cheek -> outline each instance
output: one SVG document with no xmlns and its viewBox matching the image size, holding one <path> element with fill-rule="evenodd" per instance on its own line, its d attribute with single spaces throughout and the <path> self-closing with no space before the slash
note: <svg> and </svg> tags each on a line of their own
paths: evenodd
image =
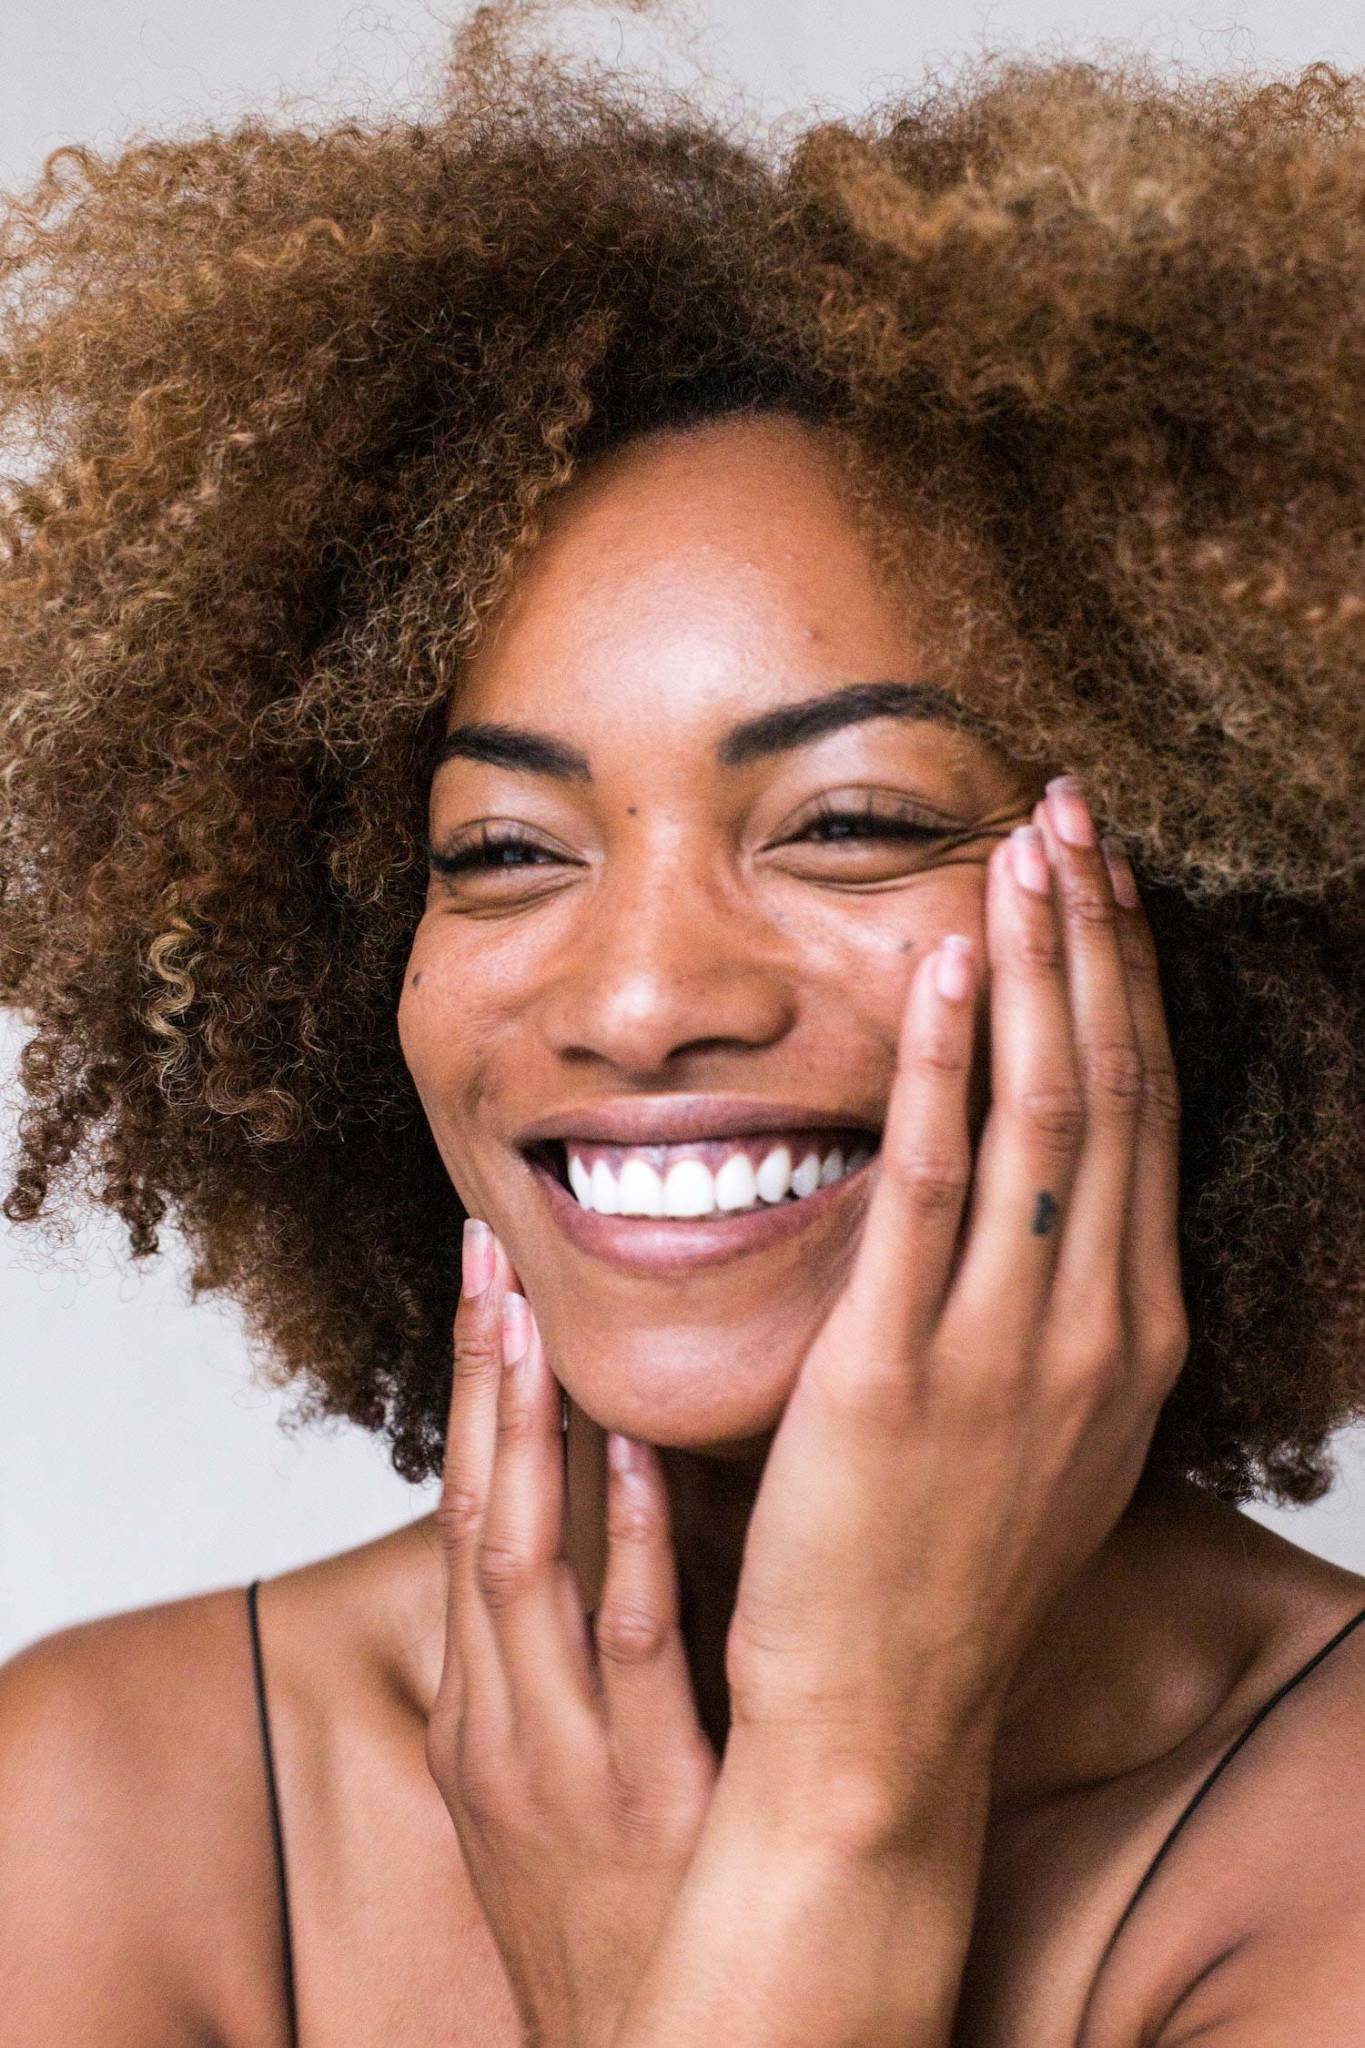
<svg viewBox="0 0 1365 2048">
<path fill-rule="evenodd" d="M 478 1023 L 470 998 L 470 977 L 452 957 L 435 942 L 435 935 L 425 926 L 419 926 L 407 961 L 396 1017 L 398 1035 L 405 1062 L 423 1100 L 429 1102 L 438 1092 L 446 1094 L 458 1082 L 462 1050 L 479 1042 Z"/>
</svg>

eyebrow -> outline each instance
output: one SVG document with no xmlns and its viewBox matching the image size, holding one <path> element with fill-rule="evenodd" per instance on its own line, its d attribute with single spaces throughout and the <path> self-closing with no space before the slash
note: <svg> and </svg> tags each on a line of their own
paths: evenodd
<svg viewBox="0 0 1365 2048">
<path fill-rule="evenodd" d="M 924 682 L 879 681 L 855 683 L 793 704 L 776 707 L 732 726 L 716 743 L 715 758 L 722 767 L 737 767 L 802 747 L 833 732 L 879 717 L 935 723 L 968 732 L 994 746 L 1001 744 L 987 721 L 939 686 Z M 469 721 L 451 730 L 441 741 L 432 770 L 455 757 L 499 767 L 583 782 L 593 780 L 589 759 L 578 749 L 552 735 L 526 728 L 488 721 Z"/>
</svg>

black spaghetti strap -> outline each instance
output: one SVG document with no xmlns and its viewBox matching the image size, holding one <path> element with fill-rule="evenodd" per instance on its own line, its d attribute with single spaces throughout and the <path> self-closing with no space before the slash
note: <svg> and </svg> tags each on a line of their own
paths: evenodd
<svg viewBox="0 0 1365 2048">
<path fill-rule="evenodd" d="M 258 1579 L 246 1588 L 256 1699 L 270 1813 L 272 1839 L 277 1877 L 281 1938 L 282 1971 L 286 2006 L 289 2048 L 298 2048 L 299 2034 L 288 1889 L 281 1811 L 270 1730 L 258 1616 Z"/>
<path fill-rule="evenodd" d="M 1205 1796 L 1232 1759 L 1276 1705 L 1365 1620 L 1364 1607 L 1286 1680 L 1260 1708 L 1208 1773 L 1171 1827 L 1125 1907 L 1108 1940 L 1093 1982 L 1097 1981 L 1122 1931 L 1177 1838 Z"/>
</svg>

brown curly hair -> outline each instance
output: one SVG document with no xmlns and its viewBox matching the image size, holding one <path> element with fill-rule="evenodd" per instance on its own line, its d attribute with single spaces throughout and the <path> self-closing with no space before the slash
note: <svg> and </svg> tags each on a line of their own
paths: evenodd
<svg viewBox="0 0 1365 2048">
<path fill-rule="evenodd" d="M 302 125 L 256 115 L 228 131 L 58 152 L 3 212 L 0 402 L 10 454 L 0 567 L 0 997 L 30 1025 L 8 1218 L 62 1228 L 78 1195 L 118 1214 L 140 1259 L 169 1215 L 192 1248 L 191 1294 L 225 1291 L 306 1415 L 341 1414 L 387 1436 L 404 1477 L 439 1467 L 462 1217 L 400 1054 L 394 1013 L 424 890 L 428 772 L 452 690 L 556 493 L 586 458 L 640 429 L 771 405 L 835 425 L 867 456 L 892 553 L 903 506 L 926 492 L 998 573 L 961 608 L 968 638 L 992 604 L 1022 653 L 991 671 L 990 708 L 1013 759 L 1069 766 L 1133 851 L 1159 948 L 1183 1096 L 1181 1245 L 1193 1346 L 1151 1452 L 1225 1499 L 1313 1500 L 1330 1482 L 1327 1433 L 1365 1412 L 1361 1324 L 1362 668 L 1365 619 L 1365 81 L 1319 65 L 1288 82 L 1194 81 L 1133 61 L 988 59 L 777 147 L 632 71 L 514 51 L 485 7 L 461 31 L 433 118 Z"/>
</svg>

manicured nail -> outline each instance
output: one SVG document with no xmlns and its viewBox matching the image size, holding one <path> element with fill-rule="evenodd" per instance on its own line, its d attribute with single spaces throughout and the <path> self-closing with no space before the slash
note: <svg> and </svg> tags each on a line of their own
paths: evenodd
<svg viewBox="0 0 1365 2048">
<path fill-rule="evenodd" d="M 939 941 L 935 958 L 935 981 L 940 996 L 955 1002 L 965 1000 L 970 990 L 970 961 L 973 943 L 969 937 L 956 933 L 946 935 Z"/>
<path fill-rule="evenodd" d="M 524 1296 L 514 1291 L 507 1291 L 502 1300 L 502 1332 L 505 1366 L 513 1366 L 525 1355 L 530 1343 L 530 1320 L 529 1305 Z"/>
<path fill-rule="evenodd" d="M 613 1471 L 627 1477 L 640 1474 L 643 1470 L 643 1461 L 639 1447 L 634 1441 L 612 1430 L 608 1435 L 607 1451 L 608 1461 Z"/>
<path fill-rule="evenodd" d="M 1077 778 L 1063 775 L 1052 779 L 1046 786 L 1049 819 L 1057 836 L 1072 847 L 1093 848 L 1097 843 L 1097 834 Z"/>
<path fill-rule="evenodd" d="M 1037 827 L 1030 825 L 1015 827 L 1010 834 L 1011 861 L 1015 878 L 1019 885 L 1030 892 L 1042 896 L 1047 896 L 1050 891 L 1050 869 L 1042 833 Z"/>
<path fill-rule="evenodd" d="M 1139 907 L 1139 896 L 1133 871 L 1125 849 L 1118 838 L 1105 836 L 1101 843 L 1115 898 L 1121 906 L 1131 909 Z"/>
<path fill-rule="evenodd" d="M 472 1298 L 482 1293 L 493 1277 L 495 1258 L 492 1230 L 484 1220 L 469 1217 L 465 1220 L 462 1236 L 462 1291 L 467 1298 Z"/>
</svg>

